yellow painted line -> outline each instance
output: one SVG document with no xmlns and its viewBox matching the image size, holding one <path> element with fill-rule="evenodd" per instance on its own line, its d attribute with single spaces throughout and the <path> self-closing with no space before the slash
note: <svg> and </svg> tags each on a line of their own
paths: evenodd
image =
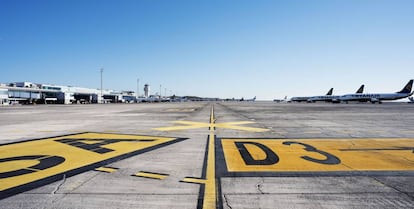
<svg viewBox="0 0 414 209">
<path fill-rule="evenodd" d="M 187 177 L 182 180 L 180 181 L 182 182 L 189 183 L 204 184 L 207 182 L 205 181 L 207 180 L 203 179 L 196 178 Z"/>
<path fill-rule="evenodd" d="M 210 122 L 209 120 L 210 124 L 214 124 L 215 123 L 214 114 L 214 106 L 211 107 L 210 116 Z"/>
<path fill-rule="evenodd" d="M 183 109 L 174 108 L 170 109 L 167 109 L 166 112 L 192 112 L 196 110 L 192 108 Z"/>
<path fill-rule="evenodd" d="M 168 177 L 170 175 L 166 174 L 156 173 L 140 171 L 140 172 L 137 173 L 132 176 L 134 176 L 147 178 L 156 179 L 162 180 Z"/>
<path fill-rule="evenodd" d="M 118 170 L 117 168 L 107 167 L 98 167 L 100 168 L 96 168 L 95 171 L 105 172 L 108 173 L 112 173 Z"/>
<path fill-rule="evenodd" d="M 226 164 L 229 172 L 311 172 L 340 171 L 414 171 L 414 138 L 372 138 L 368 139 L 221 139 Z"/>
<path fill-rule="evenodd" d="M 205 126 L 209 123 L 200 122 L 186 121 L 175 121 L 173 122 L 177 124 L 190 125 L 196 125 Z"/>
<path fill-rule="evenodd" d="M 249 124 L 253 124 L 256 122 L 248 121 L 239 121 L 237 122 L 227 122 L 224 124 L 231 125 L 240 125 Z"/>
<path fill-rule="evenodd" d="M 84 133 L 80 134 L 70 135 L 8 144 L 0 146 L 0 200 L 3 195 L 24 191 L 24 188 L 14 191 L 13 188 L 31 183 L 35 181 L 58 175 L 62 175 L 67 172 L 75 170 L 81 172 L 94 169 L 97 164 L 103 161 L 111 162 L 120 159 L 137 154 L 146 150 L 169 144 L 183 139 L 165 137 L 128 135 L 115 134 L 93 133 Z"/>
<path fill-rule="evenodd" d="M 217 189 L 215 173 L 215 142 L 214 129 L 210 128 L 208 147 L 207 162 L 207 170 L 206 175 L 205 188 L 203 202 L 203 208 L 206 209 L 214 209 L 216 208 L 217 198 Z M 210 122 L 212 125 L 215 121 L 214 116 L 214 109 L 212 105 L 210 118 Z"/>
<path fill-rule="evenodd" d="M 245 131 L 252 132 L 265 132 L 270 130 L 268 129 L 259 128 L 247 127 L 233 125 L 226 123 L 219 123 L 215 125 L 216 128 L 220 128 L 229 129 Z"/>
<path fill-rule="evenodd" d="M 215 123 L 216 122 L 210 123 L 197 122 L 187 121 L 173 121 L 175 122 L 173 123 L 185 125 L 183 126 L 172 126 L 168 127 L 154 128 L 154 130 L 163 131 L 169 131 L 186 130 L 190 129 L 207 128 L 213 129 L 216 128 L 230 129 L 237 130 L 253 132 L 265 132 L 269 130 L 267 129 L 250 127 L 238 126 L 244 124 L 250 124 L 255 122 L 245 121 L 235 122 Z M 210 118 L 210 121 L 215 120 L 212 118 Z"/>
<path fill-rule="evenodd" d="M 174 126 L 168 127 L 154 128 L 154 130 L 163 131 L 173 131 L 182 130 L 195 129 L 208 127 L 211 125 L 208 123 L 195 122 L 187 121 L 176 121 L 173 123 L 182 124 L 186 126 Z"/>
</svg>

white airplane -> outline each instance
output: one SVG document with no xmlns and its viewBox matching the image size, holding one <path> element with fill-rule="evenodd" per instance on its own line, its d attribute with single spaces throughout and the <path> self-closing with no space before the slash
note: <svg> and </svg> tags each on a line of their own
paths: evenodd
<svg viewBox="0 0 414 209">
<path fill-rule="evenodd" d="M 356 94 L 361 93 L 363 93 L 364 89 L 364 84 L 360 86 L 360 87 L 356 92 Z"/>
<path fill-rule="evenodd" d="M 250 99 L 246 99 L 245 101 L 247 101 L 254 102 L 256 99 L 256 95 L 254 98 Z"/>
<path fill-rule="evenodd" d="M 292 97 L 290 100 L 290 102 L 305 102 L 310 101 L 308 100 L 312 97 Z M 326 95 L 327 96 L 332 95 L 333 89 L 334 88 L 331 88 Z"/>
<path fill-rule="evenodd" d="M 279 103 L 287 102 L 287 96 L 285 96 L 284 99 L 275 99 L 272 101 Z"/>
<path fill-rule="evenodd" d="M 331 90 L 327 93 L 331 93 L 324 96 L 317 96 L 309 97 L 307 101 L 308 102 L 310 103 L 311 102 L 313 103 L 319 101 L 323 101 L 327 102 L 338 103 L 340 102 L 340 98 L 341 96 L 332 95 L 333 88 L 331 88 Z M 355 94 L 359 94 L 363 93 L 364 87 L 364 85 L 361 85 L 359 89 L 357 90 Z"/>
<path fill-rule="evenodd" d="M 412 78 L 405 86 L 401 91 L 394 93 L 375 93 L 355 94 L 348 94 L 341 96 L 339 100 L 347 103 L 349 101 L 369 102 L 374 103 L 379 102 L 377 103 L 382 103 L 383 100 L 395 100 L 405 98 L 410 96 L 414 94 L 413 93 L 412 91 L 411 93 L 413 82 Z"/>
</svg>

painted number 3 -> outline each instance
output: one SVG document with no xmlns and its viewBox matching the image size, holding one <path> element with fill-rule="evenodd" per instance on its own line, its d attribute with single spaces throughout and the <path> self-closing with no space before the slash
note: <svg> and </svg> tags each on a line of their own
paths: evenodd
<svg viewBox="0 0 414 209">
<path fill-rule="evenodd" d="M 324 156 L 326 158 L 324 159 L 317 159 L 307 156 L 301 156 L 301 158 L 312 162 L 323 164 L 331 165 L 340 164 L 340 159 L 333 155 L 329 153 L 318 149 L 310 145 L 304 143 L 291 141 L 287 141 L 283 142 L 283 145 L 287 145 L 289 146 L 293 144 L 303 145 L 305 151 L 317 153 Z"/>
</svg>

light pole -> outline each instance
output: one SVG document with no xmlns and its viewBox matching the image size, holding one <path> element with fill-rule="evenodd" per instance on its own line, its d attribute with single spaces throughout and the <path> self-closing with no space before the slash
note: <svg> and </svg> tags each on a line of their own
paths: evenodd
<svg viewBox="0 0 414 209">
<path fill-rule="evenodd" d="M 105 69 L 101 68 L 100 70 L 101 76 L 101 103 L 103 103 L 103 98 L 104 100 L 103 95 L 103 70 Z"/>
<path fill-rule="evenodd" d="M 136 96 L 138 99 L 139 95 L 139 79 L 137 79 L 137 91 Z"/>
</svg>

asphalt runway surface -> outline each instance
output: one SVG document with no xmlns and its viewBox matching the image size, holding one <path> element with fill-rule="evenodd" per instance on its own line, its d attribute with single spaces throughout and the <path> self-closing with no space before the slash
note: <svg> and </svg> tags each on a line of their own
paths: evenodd
<svg viewBox="0 0 414 209">
<path fill-rule="evenodd" d="M 331 104 L 327 103 L 299 104 L 264 102 L 186 102 L 181 103 L 125 104 L 63 105 L 47 105 L 0 107 L 0 208 L 10 209 L 37 208 L 58 209 L 79 208 L 108 209 L 123 208 L 330 208 L 414 208 L 414 105 L 405 103 L 363 104 Z"/>
</svg>

